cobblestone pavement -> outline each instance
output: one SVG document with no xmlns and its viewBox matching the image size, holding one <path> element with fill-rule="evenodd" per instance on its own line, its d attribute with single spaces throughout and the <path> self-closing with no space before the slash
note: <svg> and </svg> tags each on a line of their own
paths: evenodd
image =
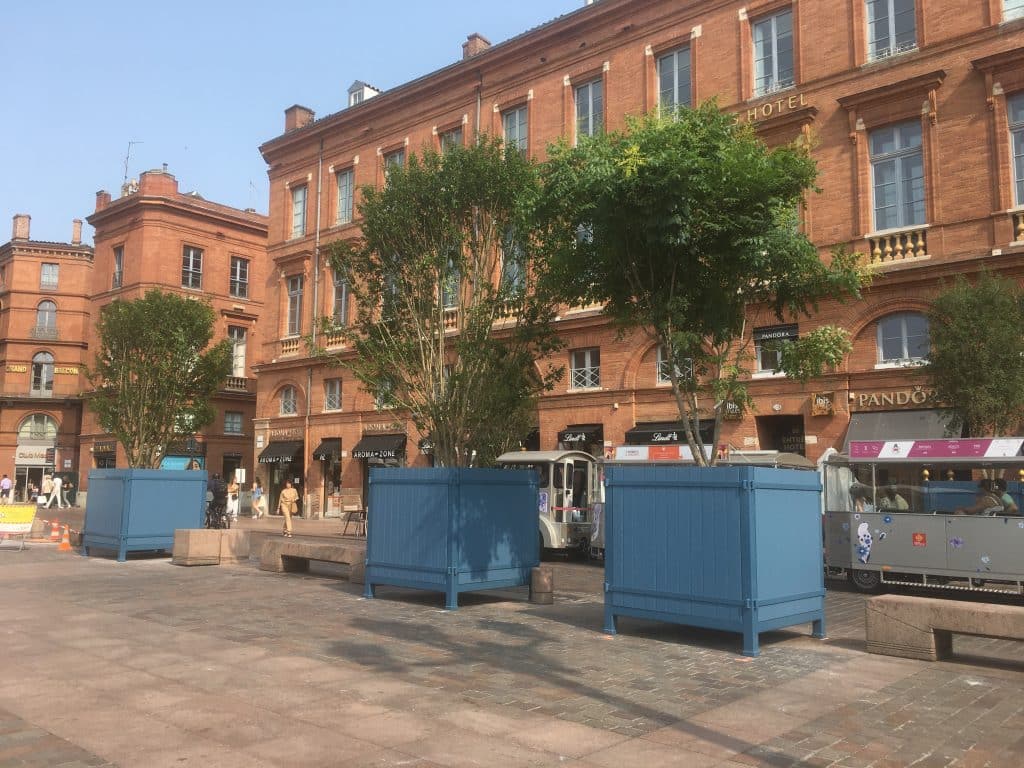
<svg viewBox="0 0 1024 768">
<path fill-rule="evenodd" d="M 623 618 L 616 638 L 602 635 L 601 568 L 584 563 L 556 562 L 556 605 L 530 605 L 523 589 L 461 596 L 461 610 L 446 613 L 441 595 L 379 586 L 377 600 L 364 600 L 339 567 L 321 566 L 309 575 L 261 573 L 254 565 L 180 569 L 165 559 L 132 559 L 124 563 L 57 553 L 51 545 L 35 545 L 25 552 L 0 552 L 0 635 L 4 659 L 0 682 L 0 765 L 279 766 L 335 765 L 370 766 L 729 766 L 985 766 L 1017 768 L 1024 764 L 1024 664 L 1019 643 L 978 638 L 957 638 L 954 661 L 931 663 L 869 655 L 863 652 L 863 596 L 839 589 L 828 593 L 827 640 L 814 640 L 805 626 L 762 635 L 760 659 L 742 658 L 737 635 Z"/>
</svg>

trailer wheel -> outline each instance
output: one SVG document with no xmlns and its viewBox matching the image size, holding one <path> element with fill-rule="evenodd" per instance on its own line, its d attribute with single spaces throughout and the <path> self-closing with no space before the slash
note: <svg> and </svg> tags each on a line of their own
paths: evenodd
<svg viewBox="0 0 1024 768">
<path fill-rule="evenodd" d="M 852 585 L 859 591 L 866 593 L 872 593 L 878 591 L 881 585 L 881 580 L 880 573 L 876 571 L 857 569 L 851 569 L 849 572 L 849 579 Z"/>
</svg>

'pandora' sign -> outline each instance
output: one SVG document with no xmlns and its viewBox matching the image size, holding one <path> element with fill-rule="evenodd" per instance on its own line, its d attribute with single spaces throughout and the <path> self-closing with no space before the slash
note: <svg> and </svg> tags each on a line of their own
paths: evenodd
<svg viewBox="0 0 1024 768">
<path fill-rule="evenodd" d="M 859 409 L 865 409 L 889 407 L 921 407 L 935 404 L 936 394 L 934 390 L 916 387 L 912 389 L 880 392 L 859 393 L 856 397 L 856 404 Z"/>
</svg>

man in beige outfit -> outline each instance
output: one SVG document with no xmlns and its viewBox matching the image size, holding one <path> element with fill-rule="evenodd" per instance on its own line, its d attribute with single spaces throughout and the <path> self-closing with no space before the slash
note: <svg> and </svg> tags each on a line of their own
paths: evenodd
<svg viewBox="0 0 1024 768">
<path fill-rule="evenodd" d="M 298 493 L 290 481 L 286 481 L 285 486 L 280 493 L 278 509 L 284 515 L 284 528 L 283 535 L 287 537 L 292 537 L 292 529 L 291 516 L 297 513 L 297 509 Z"/>
</svg>

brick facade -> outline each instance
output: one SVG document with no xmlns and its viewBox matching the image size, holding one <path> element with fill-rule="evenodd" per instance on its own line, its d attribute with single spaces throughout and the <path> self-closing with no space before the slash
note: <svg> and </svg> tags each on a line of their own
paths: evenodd
<svg viewBox="0 0 1024 768">
<path fill-rule="evenodd" d="M 840 448 L 853 412 L 880 402 L 920 408 L 919 381 L 909 366 L 879 362 L 878 323 L 896 313 L 921 311 L 946 281 L 984 267 L 1021 278 L 1024 216 L 1014 195 L 1006 99 L 1024 91 L 1024 20 L 1003 20 L 1001 1 L 917 0 L 913 40 L 874 60 L 863 0 L 837 4 L 823 0 L 673 3 L 666 0 L 602 0 L 499 45 L 483 47 L 464 60 L 317 121 L 301 106 L 289 109 L 285 133 L 262 146 L 270 177 L 268 298 L 259 370 L 257 453 L 274 440 L 301 440 L 302 450 L 288 472 L 304 481 L 315 513 L 327 499 L 322 464 L 311 456 L 323 437 L 341 438 L 340 485 L 358 492 L 365 476 L 365 464 L 347 455 L 363 434 L 387 429 L 395 414 L 379 412 L 345 371 L 327 371 L 308 358 L 285 324 L 287 278 L 304 277 L 302 333 L 331 311 L 331 279 L 320 252 L 325 242 L 356 233 L 358 224 L 337 224 L 337 171 L 352 168 L 357 186 L 381 183 L 386 154 L 437 145 L 438 133 L 461 124 L 468 142 L 475 131 L 502 133 L 502 112 L 526 106 L 529 154 L 542 161 L 546 144 L 575 132 L 575 86 L 601 81 L 605 127 L 622 128 L 626 116 L 656 109 L 659 101 L 658 57 L 688 45 L 693 102 L 715 97 L 721 107 L 752 123 L 769 146 L 807 136 L 820 167 L 820 193 L 810 195 L 802 225 L 825 257 L 838 244 L 857 250 L 873 263 L 876 279 L 862 301 L 850 305 L 824 304 L 812 320 L 791 318 L 803 333 L 822 323 L 849 328 L 856 346 L 841 368 L 804 389 L 783 377 L 762 375 L 750 382 L 756 410 L 723 425 L 722 442 L 739 449 L 798 448 L 814 459 L 829 447 Z M 559 431 L 570 425 L 603 425 L 602 447 L 622 444 L 626 430 L 639 423 L 673 421 L 677 413 L 669 389 L 656 381 L 656 348 L 638 333 L 618 340 L 597 311 L 565 312 L 559 329 L 571 349 L 601 348 L 601 387 L 574 392 L 565 380 L 539 407 L 540 448 L 554 448 Z M 924 219 L 906 227 L 878 228 L 875 224 L 871 132 L 902 124 L 920 132 Z M 793 29 L 793 85 L 755 98 L 753 28 L 771 15 L 789 11 Z M 323 378 L 342 378 L 342 411 L 323 413 Z M 304 231 L 294 237 L 293 197 L 296 186 L 306 186 Z M 424 464 L 413 428 L 400 419 L 410 464 Z M 280 392 L 294 386 L 299 403 L 294 416 L 280 416 Z M 812 395 L 829 393 L 830 412 L 817 416 Z M 779 323 L 752 313 L 750 329 Z"/>
</svg>

